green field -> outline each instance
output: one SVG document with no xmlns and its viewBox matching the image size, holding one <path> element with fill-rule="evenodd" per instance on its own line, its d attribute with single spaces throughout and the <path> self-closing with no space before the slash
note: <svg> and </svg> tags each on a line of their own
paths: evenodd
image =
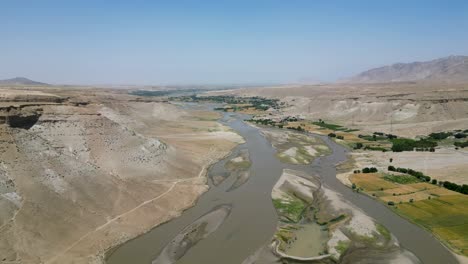
<svg viewBox="0 0 468 264">
<path fill-rule="evenodd" d="M 384 179 L 391 182 L 402 184 L 408 184 L 421 182 L 419 179 L 413 176 L 405 175 L 397 175 L 387 174 L 382 178 Z"/>
<path fill-rule="evenodd" d="M 438 236 L 441 240 L 446 242 L 457 252 L 466 256 L 468 255 L 468 196 L 460 194 L 456 194 L 454 195 L 442 196 L 436 199 L 423 200 L 412 203 L 404 203 L 397 206 L 396 212 L 423 226 Z"/>
</svg>

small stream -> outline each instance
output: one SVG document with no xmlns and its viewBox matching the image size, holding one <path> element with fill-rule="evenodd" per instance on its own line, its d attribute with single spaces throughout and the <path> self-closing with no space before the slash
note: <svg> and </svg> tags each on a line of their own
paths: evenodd
<svg viewBox="0 0 468 264">
<path fill-rule="evenodd" d="M 278 217 L 271 200 L 271 192 L 273 187 L 285 168 L 304 171 L 310 174 L 320 175 L 322 182 L 329 188 L 341 194 L 344 198 L 363 210 L 367 214 L 388 228 L 398 239 L 402 247 L 412 252 L 424 263 L 430 264 L 449 263 L 457 263 L 455 257 L 435 238 L 428 232 L 400 217 L 381 203 L 369 197 L 355 192 L 337 180 L 335 165 L 346 160 L 347 150 L 325 136 L 313 135 L 320 138 L 329 146 L 333 153 L 327 156 L 318 158 L 310 165 L 290 165 L 281 163 L 275 156 L 276 151 L 257 129 L 246 124 L 242 121 L 247 116 L 235 113 L 226 113 L 220 121 L 229 126 L 243 137 L 247 142 L 236 147 L 231 155 L 212 166 L 209 172 L 209 176 L 225 173 L 224 164 L 243 149 L 248 149 L 252 165 L 250 169 L 250 178 L 245 184 L 231 191 L 227 191 L 234 181 L 233 177 L 227 178 L 224 182 L 217 186 L 210 184 L 210 190 L 201 196 L 195 205 L 184 212 L 181 216 L 155 228 L 147 233 L 129 241 L 109 252 L 106 260 L 106 264 L 148 264 L 157 258 L 166 245 L 187 226 L 220 205 L 228 205 L 232 208 L 224 223 L 213 233 L 192 247 L 176 262 L 180 264 L 207 263 L 239 264 L 261 247 L 271 241 L 276 229 Z"/>
</svg>

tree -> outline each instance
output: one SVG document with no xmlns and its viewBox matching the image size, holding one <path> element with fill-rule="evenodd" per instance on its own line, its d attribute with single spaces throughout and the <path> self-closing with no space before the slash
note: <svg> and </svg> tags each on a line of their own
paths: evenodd
<svg viewBox="0 0 468 264">
<path fill-rule="evenodd" d="M 336 134 L 334 133 L 330 133 L 329 132 L 328 137 L 336 137 Z"/>
<path fill-rule="evenodd" d="M 353 191 L 355 188 L 356 190 L 356 186 L 357 187 L 355 183 L 353 183 L 352 186 Z"/>
<path fill-rule="evenodd" d="M 388 165 L 388 170 L 391 171 L 396 171 L 396 168 L 395 167 L 390 165 L 389 167 Z"/>
<path fill-rule="evenodd" d="M 437 184 L 437 180 L 436 179 L 432 179 L 432 182 L 431 183 L 435 185 Z"/>
</svg>

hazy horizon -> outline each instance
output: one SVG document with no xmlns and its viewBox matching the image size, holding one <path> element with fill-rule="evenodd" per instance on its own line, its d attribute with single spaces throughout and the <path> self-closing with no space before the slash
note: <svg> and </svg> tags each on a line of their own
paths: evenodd
<svg viewBox="0 0 468 264">
<path fill-rule="evenodd" d="M 323 1 L 207 1 L 155 2 L 135 1 L 131 3 L 82 1 L 74 3 L 63 1 L 45 1 L 27 2 L 12 1 L 1 3 L 2 12 L 0 29 L 4 37 L 0 43 L 0 49 L 4 51 L 0 65 L 0 79 L 22 76 L 38 81 L 55 84 L 170 85 L 199 84 L 213 85 L 228 84 L 275 84 L 304 82 L 333 81 L 353 75 L 367 69 L 400 62 L 424 61 L 452 55 L 468 55 L 468 35 L 464 32 L 468 26 L 468 1 L 390 1 L 385 3 L 380 1 L 360 1 L 356 3 L 341 1 L 330 3 Z"/>
</svg>

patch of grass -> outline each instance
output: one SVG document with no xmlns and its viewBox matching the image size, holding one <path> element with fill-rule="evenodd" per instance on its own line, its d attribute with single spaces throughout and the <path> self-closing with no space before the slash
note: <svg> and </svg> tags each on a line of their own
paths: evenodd
<svg viewBox="0 0 468 264">
<path fill-rule="evenodd" d="M 397 175 L 387 174 L 382 178 L 384 179 L 391 182 L 402 184 L 406 184 L 417 183 L 421 181 L 417 178 L 412 176 L 404 175 Z"/>
<path fill-rule="evenodd" d="M 330 220 L 330 223 L 332 223 L 341 221 L 346 218 L 346 215 L 342 214 L 337 217 Z"/>
<path fill-rule="evenodd" d="M 376 225 L 377 231 L 387 240 L 385 241 L 389 241 L 391 238 L 391 234 L 388 230 L 387 228 L 382 225 L 377 223 Z"/>
<path fill-rule="evenodd" d="M 327 123 L 323 121 L 316 121 L 311 123 L 317 126 L 321 126 L 319 127 L 325 128 L 336 131 L 343 131 L 348 130 L 347 128 L 340 125 L 335 124 Z"/>
<path fill-rule="evenodd" d="M 306 205 L 303 201 L 296 197 L 292 196 L 291 196 L 287 198 L 289 199 L 273 199 L 273 204 L 277 210 L 280 215 L 281 216 L 295 223 L 296 223 L 301 219 L 302 215 L 303 212 L 306 207 Z"/>
<path fill-rule="evenodd" d="M 338 241 L 337 246 L 335 246 L 335 248 L 339 253 L 340 255 L 344 254 L 349 247 L 350 245 L 350 241 L 345 241 L 342 240 Z"/>
</svg>

